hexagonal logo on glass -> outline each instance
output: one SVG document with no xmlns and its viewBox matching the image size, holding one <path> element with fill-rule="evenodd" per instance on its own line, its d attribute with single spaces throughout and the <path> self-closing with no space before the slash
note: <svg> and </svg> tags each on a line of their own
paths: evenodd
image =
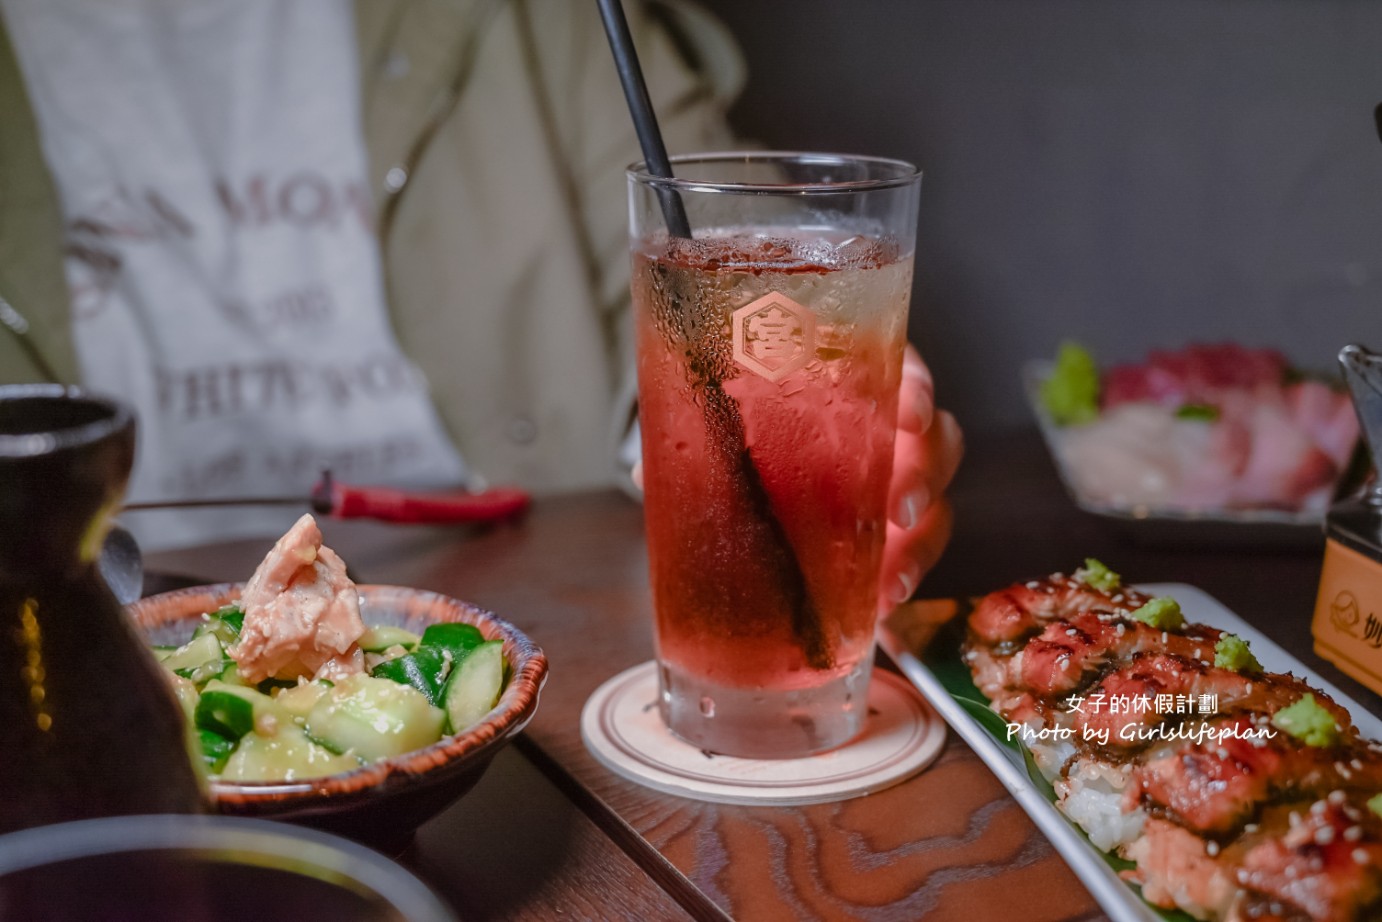
<svg viewBox="0 0 1382 922">
<path fill-rule="evenodd" d="M 733 353 L 736 362 L 748 370 L 774 382 L 803 367 L 814 353 L 815 317 L 808 308 L 777 292 L 772 292 L 757 299 L 734 312 L 732 316 Z"/>
</svg>

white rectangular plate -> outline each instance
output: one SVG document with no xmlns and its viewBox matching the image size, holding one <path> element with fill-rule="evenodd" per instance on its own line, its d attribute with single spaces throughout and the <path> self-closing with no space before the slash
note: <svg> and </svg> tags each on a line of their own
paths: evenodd
<svg viewBox="0 0 1382 922">
<path fill-rule="evenodd" d="M 1161 917 L 1124 882 L 1082 834 L 1031 781 L 1021 757 L 995 739 L 952 697 L 926 665 L 911 651 L 886 618 L 879 625 L 878 641 L 886 652 L 953 729 L 976 752 L 1046 836 L 1110 917 L 1118 922 L 1162 922 Z M 1140 590 L 1155 596 L 1173 596 L 1180 604 L 1187 618 L 1237 635 L 1248 641 L 1255 656 L 1269 672 L 1291 672 L 1323 691 L 1348 710 L 1363 736 L 1382 740 L 1382 720 L 1337 689 L 1208 594 L 1188 584 L 1166 583 L 1138 585 Z"/>
</svg>

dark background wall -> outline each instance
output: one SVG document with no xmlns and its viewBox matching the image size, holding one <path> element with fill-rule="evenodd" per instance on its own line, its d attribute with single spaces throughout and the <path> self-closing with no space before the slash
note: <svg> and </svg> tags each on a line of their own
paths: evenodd
<svg viewBox="0 0 1382 922">
<path fill-rule="evenodd" d="M 747 58 L 749 81 L 732 118 L 740 134 L 771 147 L 865 152 L 911 159 L 925 170 L 911 332 L 936 373 L 941 400 L 974 432 L 1027 424 L 1017 371 L 1025 359 L 1051 355 L 1061 338 L 1078 337 L 1104 362 L 1137 358 L 1153 347 L 1226 340 L 1280 348 L 1303 367 L 1329 370 L 1340 346 L 1358 340 L 1382 350 L 1382 152 L 1371 112 L 1382 99 L 1382 2 L 1362 0 L 703 0 L 734 32 Z"/>
</svg>

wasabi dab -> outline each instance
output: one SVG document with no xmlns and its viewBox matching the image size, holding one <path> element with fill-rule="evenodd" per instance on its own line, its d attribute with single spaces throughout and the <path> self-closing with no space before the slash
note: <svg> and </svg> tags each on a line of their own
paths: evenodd
<svg viewBox="0 0 1382 922">
<path fill-rule="evenodd" d="M 1091 354 L 1079 344 L 1069 341 L 1062 344 L 1059 350 L 1052 375 L 1040 386 L 1040 400 L 1056 425 L 1079 425 L 1094 421 L 1098 417 L 1099 407 L 1100 381 L 1097 366 Z"/>
<path fill-rule="evenodd" d="M 1191 403 L 1183 405 L 1177 409 L 1175 415 L 1176 419 L 1203 422 L 1214 422 L 1220 418 L 1221 412 L 1218 407 L 1210 404 Z"/>
<path fill-rule="evenodd" d="M 1092 558 L 1085 558 L 1084 567 L 1077 570 L 1075 574 L 1076 579 L 1093 588 L 1106 592 L 1113 592 L 1121 586 L 1121 578 L 1119 574 L 1112 571 L 1099 560 Z"/>
<path fill-rule="evenodd" d="M 1214 665 L 1219 668 L 1229 669 L 1243 674 L 1261 674 L 1264 668 L 1251 652 L 1246 641 L 1234 634 L 1224 634 L 1215 646 Z"/>
<path fill-rule="evenodd" d="M 1272 725 L 1308 746 L 1319 748 L 1333 747 L 1341 740 L 1340 730 L 1331 713 L 1317 702 L 1313 694 L 1307 693 L 1294 703 L 1276 712 L 1271 719 Z"/>
<path fill-rule="evenodd" d="M 1171 597 L 1157 597 L 1131 612 L 1131 617 L 1164 631 L 1181 629 L 1186 622 L 1178 602 Z"/>
</svg>

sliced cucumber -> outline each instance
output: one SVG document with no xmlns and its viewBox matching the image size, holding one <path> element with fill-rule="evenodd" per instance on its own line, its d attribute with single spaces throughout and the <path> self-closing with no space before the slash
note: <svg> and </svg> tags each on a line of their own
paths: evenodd
<svg viewBox="0 0 1382 922">
<path fill-rule="evenodd" d="M 274 701 L 282 708 L 296 718 L 306 718 L 319 699 L 328 692 L 330 687 L 320 682 L 307 682 L 293 687 L 280 690 L 274 697 Z"/>
<path fill-rule="evenodd" d="M 342 680 L 316 703 L 307 717 L 305 728 L 308 735 L 335 751 L 354 754 L 362 759 L 371 760 L 398 755 L 430 744 L 440 739 L 445 721 L 445 713 L 430 704 L 425 695 L 410 686 L 399 684 L 388 679 L 354 675 Z"/>
<path fill-rule="evenodd" d="M 195 711 L 199 701 L 199 694 L 196 687 L 190 680 L 175 674 L 168 674 L 167 677 L 187 720 L 192 723 L 194 719 Z"/>
<path fill-rule="evenodd" d="M 229 739 L 237 740 L 253 730 L 255 723 L 254 704 L 245 697 L 222 690 L 208 690 L 202 694 L 195 712 L 195 722 L 198 729 L 211 731 Z"/>
<path fill-rule="evenodd" d="M 227 738 L 213 731 L 202 729 L 197 731 L 197 738 L 201 756 L 209 772 L 214 773 L 220 772 L 237 746 L 237 740 Z"/>
<path fill-rule="evenodd" d="M 288 679 L 283 679 L 270 677 L 252 686 L 264 694 L 272 696 L 281 690 L 296 687 L 299 683 L 298 678 Z M 246 684 L 242 678 L 240 678 L 241 684 Z"/>
<path fill-rule="evenodd" d="M 166 654 L 161 661 L 166 668 L 174 671 L 190 669 L 202 666 L 209 662 L 223 660 L 224 654 L 222 646 L 214 635 L 202 634 L 194 637 L 185 644 Z"/>
<path fill-rule="evenodd" d="M 450 650 L 429 646 L 422 646 L 416 651 L 378 664 L 371 672 L 372 677 L 386 679 L 413 688 L 425 695 L 429 703 L 435 706 L 441 706 L 443 689 L 457 657 Z"/>
<path fill-rule="evenodd" d="M 382 652 L 394 646 L 401 646 L 411 651 L 418 645 L 420 639 L 418 635 L 400 627 L 385 625 L 368 628 L 359 639 L 358 644 L 364 652 Z"/>
<path fill-rule="evenodd" d="M 238 666 L 234 661 L 230 661 L 223 671 L 215 678 L 223 683 L 240 687 L 252 687 L 249 683 L 242 678 L 239 673 Z"/>
<path fill-rule="evenodd" d="M 194 637 L 210 634 L 218 639 L 223 646 L 229 646 L 237 641 L 243 626 L 244 612 L 238 605 L 223 606 L 215 612 L 208 614 L 205 621 L 194 632 Z"/>
<path fill-rule="evenodd" d="M 167 669 L 199 685 L 224 671 L 229 662 L 218 639 L 213 634 L 200 634 L 162 659 L 162 665 Z"/>
<path fill-rule="evenodd" d="M 178 670 L 177 674 L 186 677 L 199 687 L 223 674 L 228 667 L 232 665 L 232 661 L 228 659 L 207 662 L 202 666 L 186 670 Z"/>
<path fill-rule="evenodd" d="M 478 628 L 473 625 L 464 623 L 440 623 L 431 625 L 425 629 L 420 642 L 421 647 L 435 647 L 450 650 L 457 660 L 470 651 L 485 642 L 484 636 Z"/>
<path fill-rule="evenodd" d="M 202 690 L 202 701 L 205 702 L 208 696 L 221 695 L 236 697 L 247 703 L 250 707 L 254 729 L 263 732 L 276 725 L 293 723 L 293 715 L 279 704 L 276 700 L 252 688 L 226 683 L 218 679 L 211 679 Z M 207 729 L 218 729 L 213 726 L 206 726 Z"/>
<path fill-rule="evenodd" d="M 444 693 L 444 703 L 450 734 L 462 732 L 483 718 L 496 704 L 503 688 L 505 664 L 502 639 L 481 643 L 456 665 Z"/>
<path fill-rule="evenodd" d="M 233 755 L 225 763 L 220 777 L 233 781 L 291 781 L 305 778 L 318 777 L 352 770 L 361 764 L 356 758 L 336 754 L 308 739 L 301 729 L 291 724 L 280 728 L 270 737 L 251 732 L 242 738 Z"/>
</svg>

